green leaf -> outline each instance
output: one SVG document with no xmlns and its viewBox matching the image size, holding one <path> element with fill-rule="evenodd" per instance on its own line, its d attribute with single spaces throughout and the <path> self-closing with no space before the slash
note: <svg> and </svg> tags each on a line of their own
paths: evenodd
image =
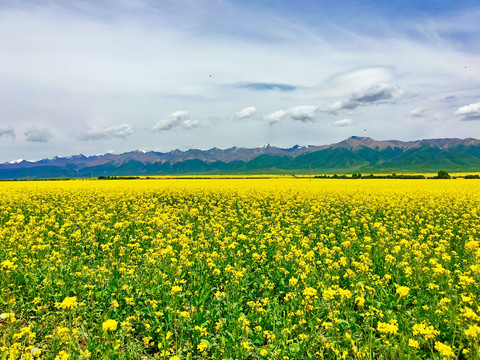
<svg viewBox="0 0 480 360">
<path fill-rule="evenodd" d="M 199 341 L 207 346 L 207 349 L 210 349 L 211 347 L 211 346 L 210 342 L 206 339 L 202 339 Z"/>
</svg>

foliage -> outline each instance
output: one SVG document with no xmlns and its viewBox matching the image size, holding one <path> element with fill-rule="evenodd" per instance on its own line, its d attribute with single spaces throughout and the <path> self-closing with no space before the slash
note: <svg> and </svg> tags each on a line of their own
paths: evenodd
<svg viewBox="0 0 480 360">
<path fill-rule="evenodd" d="M 439 170 L 437 175 L 436 178 L 441 179 L 449 179 L 451 178 L 447 171 L 443 170 Z"/>
</svg>

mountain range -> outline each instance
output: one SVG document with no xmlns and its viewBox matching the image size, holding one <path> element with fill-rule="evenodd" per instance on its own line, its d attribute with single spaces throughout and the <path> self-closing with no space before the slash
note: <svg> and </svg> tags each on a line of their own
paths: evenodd
<svg viewBox="0 0 480 360">
<path fill-rule="evenodd" d="M 396 140 L 379 141 L 366 137 L 353 136 L 345 140 L 332 144 L 318 146 L 314 145 L 302 146 L 296 145 L 288 149 L 267 145 L 256 148 L 241 148 L 233 147 L 225 149 L 214 148 L 207 150 L 190 149 L 186 151 L 174 150 L 166 153 L 150 151 L 135 151 L 118 154 L 107 154 L 91 156 L 77 155 L 69 157 L 58 157 L 36 161 L 17 161 L 0 164 L 0 179 L 47 178 L 117 176 L 144 176 L 186 174 L 255 174 L 262 173 L 277 174 L 324 173 L 355 173 L 418 172 L 435 172 L 441 169 L 454 172 L 480 171 L 480 140 L 471 138 L 463 139 L 454 138 L 417 140 L 404 142 Z"/>
</svg>

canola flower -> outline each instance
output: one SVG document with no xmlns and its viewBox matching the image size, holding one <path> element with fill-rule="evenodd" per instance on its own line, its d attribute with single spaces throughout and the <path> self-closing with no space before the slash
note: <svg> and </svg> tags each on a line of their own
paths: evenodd
<svg viewBox="0 0 480 360">
<path fill-rule="evenodd" d="M 451 358 L 457 357 L 456 356 L 451 347 L 447 345 L 437 341 L 436 343 L 435 341 L 435 348 L 439 353 L 442 357 Z"/>
<path fill-rule="evenodd" d="M 109 319 L 102 323 L 102 328 L 104 332 L 108 332 L 115 331 L 117 328 L 118 323 L 117 321 L 112 319 Z"/>
<path fill-rule="evenodd" d="M 413 348 L 418 349 L 420 348 L 420 344 L 419 341 L 413 339 L 409 339 L 408 342 L 408 346 L 412 347 Z"/>
<path fill-rule="evenodd" d="M 64 309 L 74 309 L 78 305 L 76 296 L 72 296 L 74 297 L 66 297 L 58 306 L 59 308 Z"/>
<path fill-rule="evenodd" d="M 398 323 L 396 320 L 392 320 L 388 322 L 389 323 L 379 321 L 377 326 L 377 330 L 379 333 L 383 333 L 389 335 L 393 335 L 397 333 L 398 331 Z"/>
<path fill-rule="evenodd" d="M 16 268 L 16 266 L 14 262 L 8 259 L 6 260 L 1 262 L 0 265 L 2 269 L 8 270 L 12 270 Z"/>
<path fill-rule="evenodd" d="M 480 182 L 461 180 L 443 181 L 345 180 L 260 180 L 104 181 L 0 182 L 0 358 L 12 359 L 143 358 L 153 359 L 246 358 L 291 359 L 455 358 L 478 359 L 480 335 Z"/>
<path fill-rule="evenodd" d="M 410 291 L 410 288 L 405 286 L 400 286 L 396 289 L 396 293 L 401 297 L 404 297 L 408 295 Z"/>
<path fill-rule="evenodd" d="M 58 355 L 55 358 L 55 360 L 68 360 L 70 357 L 68 353 L 62 350 L 63 351 L 60 351 Z"/>
</svg>

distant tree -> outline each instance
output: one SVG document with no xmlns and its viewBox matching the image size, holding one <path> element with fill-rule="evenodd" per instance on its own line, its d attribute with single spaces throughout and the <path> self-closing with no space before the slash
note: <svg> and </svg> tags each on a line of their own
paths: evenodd
<svg viewBox="0 0 480 360">
<path fill-rule="evenodd" d="M 438 179 L 450 179 L 451 177 L 448 173 L 447 171 L 443 170 L 439 170 L 437 176 Z"/>
</svg>

